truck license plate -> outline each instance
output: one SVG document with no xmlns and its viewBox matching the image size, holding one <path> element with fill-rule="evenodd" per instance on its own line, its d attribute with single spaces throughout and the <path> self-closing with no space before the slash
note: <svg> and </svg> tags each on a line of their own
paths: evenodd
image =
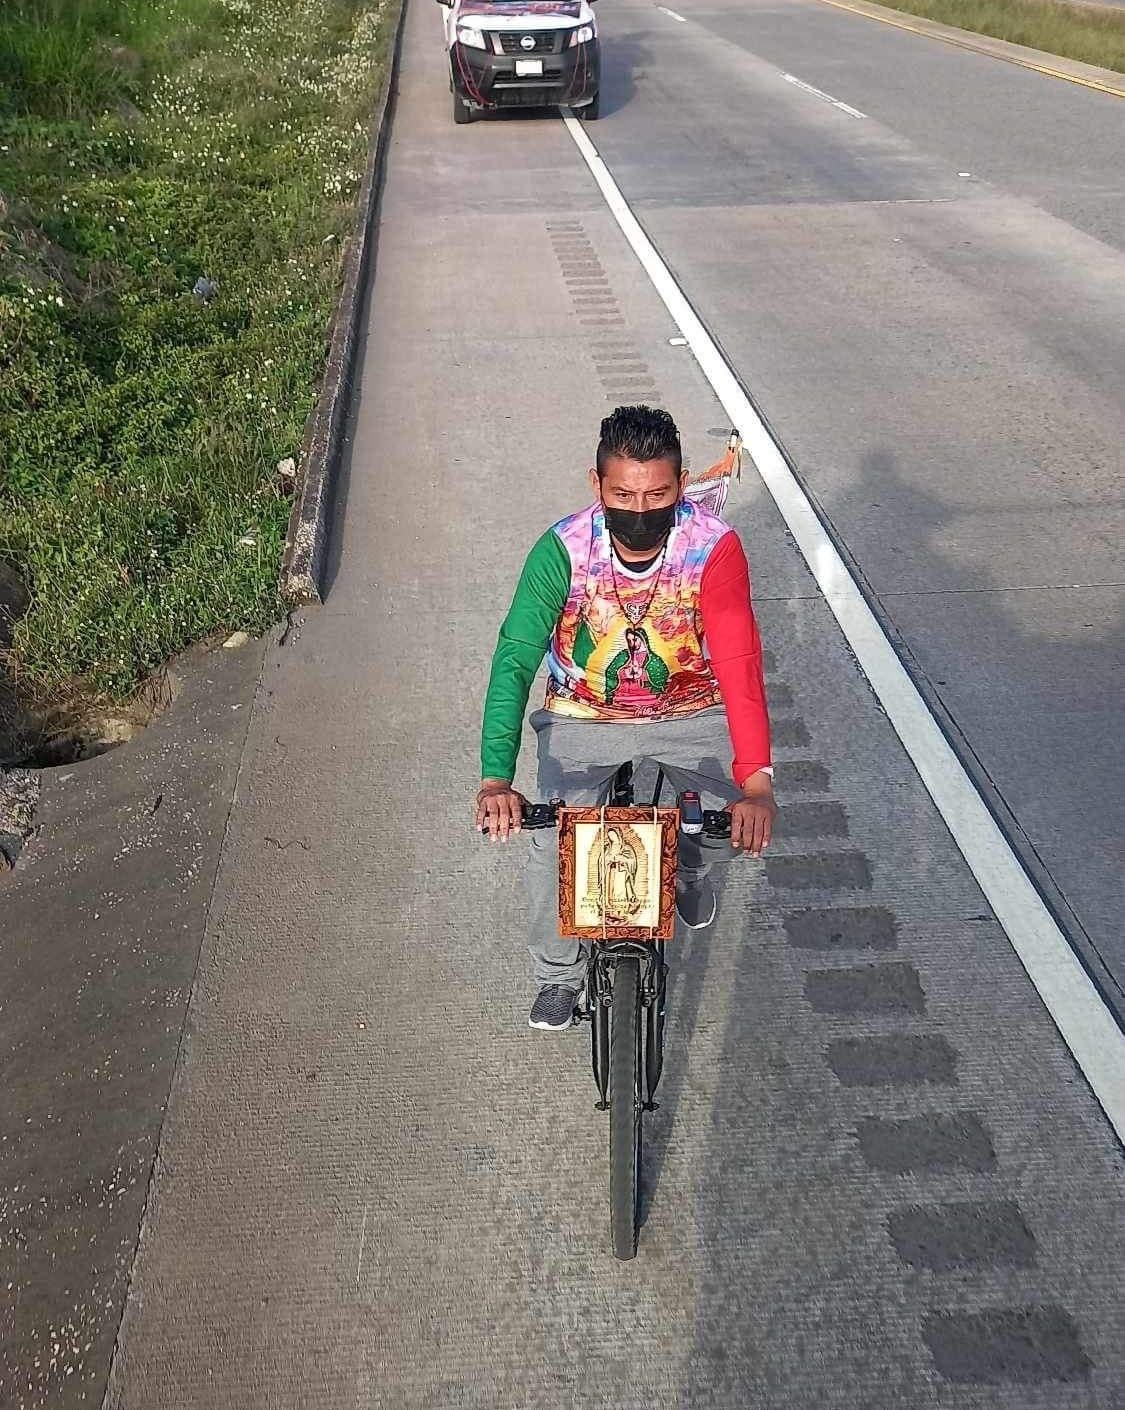
<svg viewBox="0 0 1125 1410">
<path fill-rule="evenodd" d="M 516 59 L 515 64 L 515 72 L 517 77 L 541 77 L 543 72 L 543 63 L 541 59 Z"/>
</svg>

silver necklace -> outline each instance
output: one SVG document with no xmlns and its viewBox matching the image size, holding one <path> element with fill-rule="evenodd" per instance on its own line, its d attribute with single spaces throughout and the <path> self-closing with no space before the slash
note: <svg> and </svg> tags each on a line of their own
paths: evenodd
<svg viewBox="0 0 1125 1410">
<path fill-rule="evenodd" d="M 656 593 L 659 586 L 668 545 L 667 537 L 654 570 L 653 584 L 646 599 L 642 602 L 626 602 L 622 599 L 615 567 L 615 557 L 612 545 L 610 545 L 610 565 L 614 592 L 619 606 L 630 625 L 637 626 L 646 618 L 655 598 Z"/>
</svg>

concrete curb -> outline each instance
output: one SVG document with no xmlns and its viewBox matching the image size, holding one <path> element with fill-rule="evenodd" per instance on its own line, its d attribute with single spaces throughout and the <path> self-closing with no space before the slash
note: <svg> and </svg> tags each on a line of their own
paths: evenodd
<svg viewBox="0 0 1125 1410">
<path fill-rule="evenodd" d="M 344 257 L 341 293 L 331 333 L 326 364 L 318 398 L 307 423 L 299 460 L 300 467 L 281 566 L 279 589 L 283 598 L 292 604 L 321 602 L 321 578 L 326 554 L 335 483 L 350 394 L 355 348 L 368 276 L 373 221 L 382 184 L 391 113 L 408 0 L 400 0 L 382 95 L 373 118 L 368 160 L 358 199 L 355 229 Z"/>
<path fill-rule="evenodd" d="M 897 10 L 866 0 L 820 0 L 832 7 L 867 17 L 907 31 L 929 37 L 1036 72 L 1116 97 L 1125 98 L 1125 77 L 1117 72 L 933 21 L 904 10 Z"/>
</svg>

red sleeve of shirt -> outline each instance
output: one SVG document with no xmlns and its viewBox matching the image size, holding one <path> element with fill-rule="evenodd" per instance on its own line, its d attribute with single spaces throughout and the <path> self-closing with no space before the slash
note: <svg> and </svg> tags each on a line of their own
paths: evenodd
<svg viewBox="0 0 1125 1410">
<path fill-rule="evenodd" d="M 728 720 L 734 755 L 732 776 L 740 788 L 751 774 L 771 762 L 769 724 L 763 677 L 761 644 L 751 603 L 749 571 L 746 556 L 737 534 L 731 529 L 719 540 L 705 564 L 701 582 L 700 611 L 711 667 L 718 682 Z"/>
</svg>

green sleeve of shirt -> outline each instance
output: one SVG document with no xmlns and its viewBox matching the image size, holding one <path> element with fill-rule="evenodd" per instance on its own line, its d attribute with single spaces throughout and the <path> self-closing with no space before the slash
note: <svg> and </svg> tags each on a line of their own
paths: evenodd
<svg viewBox="0 0 1125 1410">
<path fill-rule="evenodd" d="M 514 777 L 524 718 L 531 687 L 546 652 L 552 634 L 564 608 L 570 589 L 571 571 L 568 553 L 559 536 L 551 529 L 538 540 L 527 557 L 510 609 L 501 627 L 493 659 L 484 709 L 481 751 L 481 777 L 511 781 Z"/>
</svg>

